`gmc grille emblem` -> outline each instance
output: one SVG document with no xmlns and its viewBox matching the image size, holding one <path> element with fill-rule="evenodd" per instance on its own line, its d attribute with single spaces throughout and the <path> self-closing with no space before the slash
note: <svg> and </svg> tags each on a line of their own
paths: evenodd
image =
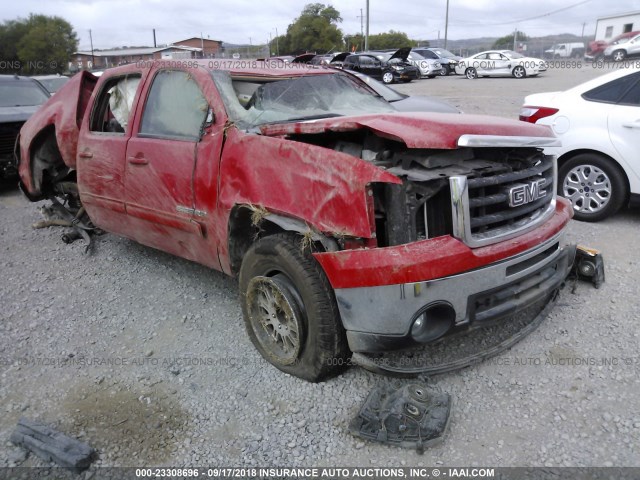
<svg viewBox="0 0 640 480">
<path fill-rule="evenodd" d="M 517 207 L 537 200 L 546 196 L 547 192 L 544 188 L 546 182 L 544 178 L 523 184 L 517 184 L 508 189 L 509 199 L 509 207 Z"/>
</svg>

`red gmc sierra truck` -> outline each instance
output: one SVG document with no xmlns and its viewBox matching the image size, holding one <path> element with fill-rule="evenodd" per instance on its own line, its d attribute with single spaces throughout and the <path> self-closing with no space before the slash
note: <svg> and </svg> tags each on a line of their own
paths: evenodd
<svg viewBox="0 0 640 480">
<path fill-rule="evenodd" d="M 574 261 L 575 246 L 566 244 L 564 230 L 573 213 L 568 201 L 556 196 L 556 161 L 542 150 L 558 143 L 548 128 L 493 117 L 438 113 L 399 113 L 359 79 L 345 71 L 330 68 L 257 62 L 188 60 L 133 64 L 109 69 L 98 79 L 86 71 L 76 75 L 25 124 L 19 137 L 21 189 L 31 201 L 54 199 L 85 231 L 98 228 L 237 276 L 247 331 L 257 350 L 278 369 L 314 382 L 340 371 L 354 354 L 373 358 L 382 353 L 427 347 L 451 335 L 493 324 L 512 315 L 537 316 L 555 295 Z"/>
</svg>

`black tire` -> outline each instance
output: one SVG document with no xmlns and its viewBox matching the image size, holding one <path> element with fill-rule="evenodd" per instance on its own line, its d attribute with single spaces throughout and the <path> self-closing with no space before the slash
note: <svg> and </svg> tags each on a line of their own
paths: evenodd
<svg viewBox="0 0 640 480">
<path fill-rule="evenodd" d="M 512 71 L 512 73 L 513 77 L 521 79 L 521 78 L 525 78 L 527 76 L 526 71 L 524 67 L 520 65 L 516 65 Z"/>
<path fill-rule="evenodd" d="M 392 73 L 390 72 L 384 72 L 382 76 L 382 79 L 383 83 L 388 84 L 390 84 L 394 82 L 394 78 Z"/>
<path fill-rule="evenodd" d="M 266 360 L 282 371 L 311 382 L 317 382 L 341 372 L 345 367 L 351 354 L 349 350 L 332 288 L 323 270 L 307 249 L 303 251 L 302 236 L 287 233 L 263 237 L 253 245 L 244 256 L 239 277 L 241 300 L 245 324 L 249 336 L 255 347 Z M 264 314 L 268 310 L 257 308 L 264 313 L 262 323 L 256 315 L 256 303 L 263 291 L 273 287 L 277 288 L 274 302 L 285 305 L 285 309 L 276 308 L 290 324 L 300 325 L 299 344 L 294 357 L 283 358 L 282 351 L 269 329 L 272 325 L 265 325 Z"/>
<path fill-rule="evenodd" d="M 448 76 L 450 72 L 449 67 L 447 66 L 442 66 L 442 67 L 439 73 L 440 76 Z"/>
<path fill-rule="evenodd" d="M 466 78 L 471 79 L 477 79 L 478 77 L 477 71 L 475 68 L 471 67 L 470 67 L 465 70 L 465 74 Z"/>
<path fill-rule="evenodd" d="M 617 50 L 612 53 L 612 58 L 615 62 L 619 62 L 625 60 L 626 56 L 626 51 L 621 49 Z"/>
<path fill-rule="evenodd" d="M 614 161 L 601 155 L 593 153 L 585 153 L 577 155 L 563 163 L 559 169 L 558 188 L 558 194 L 570 200 L 574 209 L 574 218 L 579 221 L 596 222 L 615 214 L 623 205 L 628 195 L 627 177 Z"/>
</svg>

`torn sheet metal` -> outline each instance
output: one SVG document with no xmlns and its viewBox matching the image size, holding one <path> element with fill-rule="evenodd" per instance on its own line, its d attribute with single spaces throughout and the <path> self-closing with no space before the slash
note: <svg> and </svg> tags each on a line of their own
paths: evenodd
<svg viewBox="0 0 640 480">
<path fill-rule="evenodd" d="M 423 453 L 425 448 L 441 442 L 446 431 L 451 409 L 451 398 L 449 394 L 440 391 L 421 382 L 416 382 L 397 388 L 385 385 L 377 387 L 371 392 L 357 415 L 350 423 L 349 430 L 351 434 L 369 440 L 405 448 L 415 448 L 419 453 Z"/>
</svg>

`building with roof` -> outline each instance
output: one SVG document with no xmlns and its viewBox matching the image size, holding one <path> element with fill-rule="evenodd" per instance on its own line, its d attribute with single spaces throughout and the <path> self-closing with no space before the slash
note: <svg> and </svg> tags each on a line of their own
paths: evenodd
<svg viewBox="0 0 640 480">
<path fill-rule="evenodd" d="M 83 51 L 75 52 L 70 60 L 75 69 L 103 69 L 136 62 L 161 59 L 214 58 L 221 51 L 222 45 L 221 41 L 206 39 L 198 37 L 186 38 L 170 45 L 159 47 L 145 47 L 121 48 L 106 50 Z"/>
<path fill-rule="evenodd" d="M 640 11 L 636 11 L 634 12 L 630 12 L 598 18 L 596 24 L 596 32 L 595 39 L 596 41 L 601 40 L 608 41 L 621 34 L 636 31 L 640 31 Z"/>
<path fill-rule="evenodd" d="M 204 58 L 215 58 L 221 54 L 223 41 L 207 39 L 200 37 L 192 37 L 190 38 L 172 43 L 175 46 L 181 46 L 193 48 L 200 48 Z"/>
</svg>

